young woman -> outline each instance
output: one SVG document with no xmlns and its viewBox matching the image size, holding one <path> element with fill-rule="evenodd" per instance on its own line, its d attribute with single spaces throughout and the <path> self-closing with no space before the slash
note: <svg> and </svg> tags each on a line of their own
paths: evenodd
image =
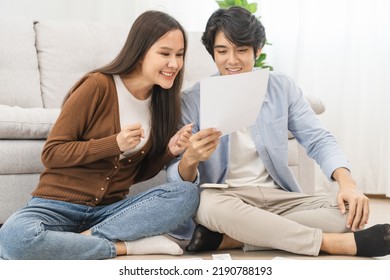
<svg viewBox="0 0 390 280">
<path fill-rule="evenodd" d="M 148 254 L 152 253 L 181 254 L 182 250 L 178 245 L 163 235 L 171 231 L 194 215 L 199 202 L 198 191 L 194 184 L 186 182 L 168 183 L 131 197 L 127 197 L 130 185 L 154 177 L 167 163 L 186 149 L 191 133 L 191 125 L 177 131 L 180 114 L 179 92 L 182 84 L 184 59 L 187 46 L 186 36 L 182 27 L 175 19 L 163 12 L 149 11 L 139 16 L 131 28 L 126 43 L 116 58 L 109 64 L 82 77 L 66 96 L 61 113 L 51 132 L 43 149 L 42 158 L 45 169 L 28 205 L 10 217 L 0 230 L 0 256 L 5 259 L 104 259 L 126 254 Z"/>
</svg>

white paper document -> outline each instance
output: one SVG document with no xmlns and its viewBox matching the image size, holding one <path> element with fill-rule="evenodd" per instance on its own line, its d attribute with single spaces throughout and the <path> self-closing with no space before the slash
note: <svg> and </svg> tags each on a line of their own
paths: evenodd
<svg viewBox="0 0 390 280">
<path fill-rule="evenodd" d="M 200 81 L 200 129 L 210 128 L 212 127 L 221 131 L 223 135 L 229 134 L 237 130 L 253 125 L 260 111 L 265 95 L 268 82 L 269 72 L 268 68 L 255 71 L 234 75 L 215 76 L 206 78 Z"/>
</svg>

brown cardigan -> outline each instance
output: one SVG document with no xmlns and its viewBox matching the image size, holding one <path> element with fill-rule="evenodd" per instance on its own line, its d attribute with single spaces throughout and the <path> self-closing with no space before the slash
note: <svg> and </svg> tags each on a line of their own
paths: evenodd
<svg viewBox="0 0 390 280">
<path fill-rule="evenodd" d="M 78 87 L 74 89 L 70 97 L 64 105 L 60 115 L 53 127 L 42 152 L 42 162 L 46 168 L 41 175 L 39 183 L 32 196 L 65 201 L 92 206 L 110 204 L 125 198 L 132 184 L 148 179 L 154 176 L 173 158 L 168 151 L 160 156 L 148 160 L 147 156 L 151 146 L 151 139 L 145 144 L 144 148 L 129 157 L 120 160 L 121 153 L 116 140 L 117 135 L 121 129 L 116 88 L 112 76 L 99 73 L 94 73 L 84 77 Z"/>
</svg>

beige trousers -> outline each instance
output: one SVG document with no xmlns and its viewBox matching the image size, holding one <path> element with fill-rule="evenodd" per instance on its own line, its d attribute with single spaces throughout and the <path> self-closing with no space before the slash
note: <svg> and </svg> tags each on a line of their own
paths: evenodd
<svg viewBox="0 0 390 280">
<path fill-rule="evenodd" d="M 211 230 L 223 233 L 245 244 L 244 250 L 248 251 L 269 248 L 278 249 L 298 254 L 318 256 L 322 240 L 322 232 L 346 232 L 350 230 L 346 227 L 346 214 L 341 214 L 337 206 L 336 198 L 328 196 L 315 196 L 289 192 L 279 189 L 256 187 L 242 187 L 238 188 L 216 189 L 202 189 L 200 202 L 195 221 L 205 226 Z"/>
</svg>

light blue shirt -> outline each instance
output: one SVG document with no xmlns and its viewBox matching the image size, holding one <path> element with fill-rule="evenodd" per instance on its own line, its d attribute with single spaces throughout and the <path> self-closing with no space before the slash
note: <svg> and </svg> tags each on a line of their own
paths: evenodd
<svg viewBox="0 0 390 280">
<path fill-rule="evenodd" d="M 279 186 L 287 191 L 302 192 L 300 187 L 288 165 L 288 131 L 292 133 L 299 143 L 305 147 L 308 155 L 317 162 L 326 176 L 331 180 L 332 173 L 339 167 L 349 168 L 349 163 L 336 140 L 323 126 L 303 96 L 300 89 L 291 78 L 283 74 L 270 72 L 266 96 L 256 121 L 251 127 L 251 132 L 257 151 L 261 158 L 267 171 Z M 208 160 L 200 163 L 198 169 L 198 176 L 195 183 L 199 184 L 206 183 L 224 183 L 228 169 L 229 149 L 229 135 L 221 137 L 219 147 Z M 193 123 L 193 133 L 199 132 L 200 83 L 198 82 L 191 88 L 183 92 L 182 99 L 182 125 Z M 178 170 L 179 158 L 171 163 L 167 170 L 167 181 L 182 181 Z M 223 106 L 223 99 L 221 103 L 215 106 Z"/>
</svg>

